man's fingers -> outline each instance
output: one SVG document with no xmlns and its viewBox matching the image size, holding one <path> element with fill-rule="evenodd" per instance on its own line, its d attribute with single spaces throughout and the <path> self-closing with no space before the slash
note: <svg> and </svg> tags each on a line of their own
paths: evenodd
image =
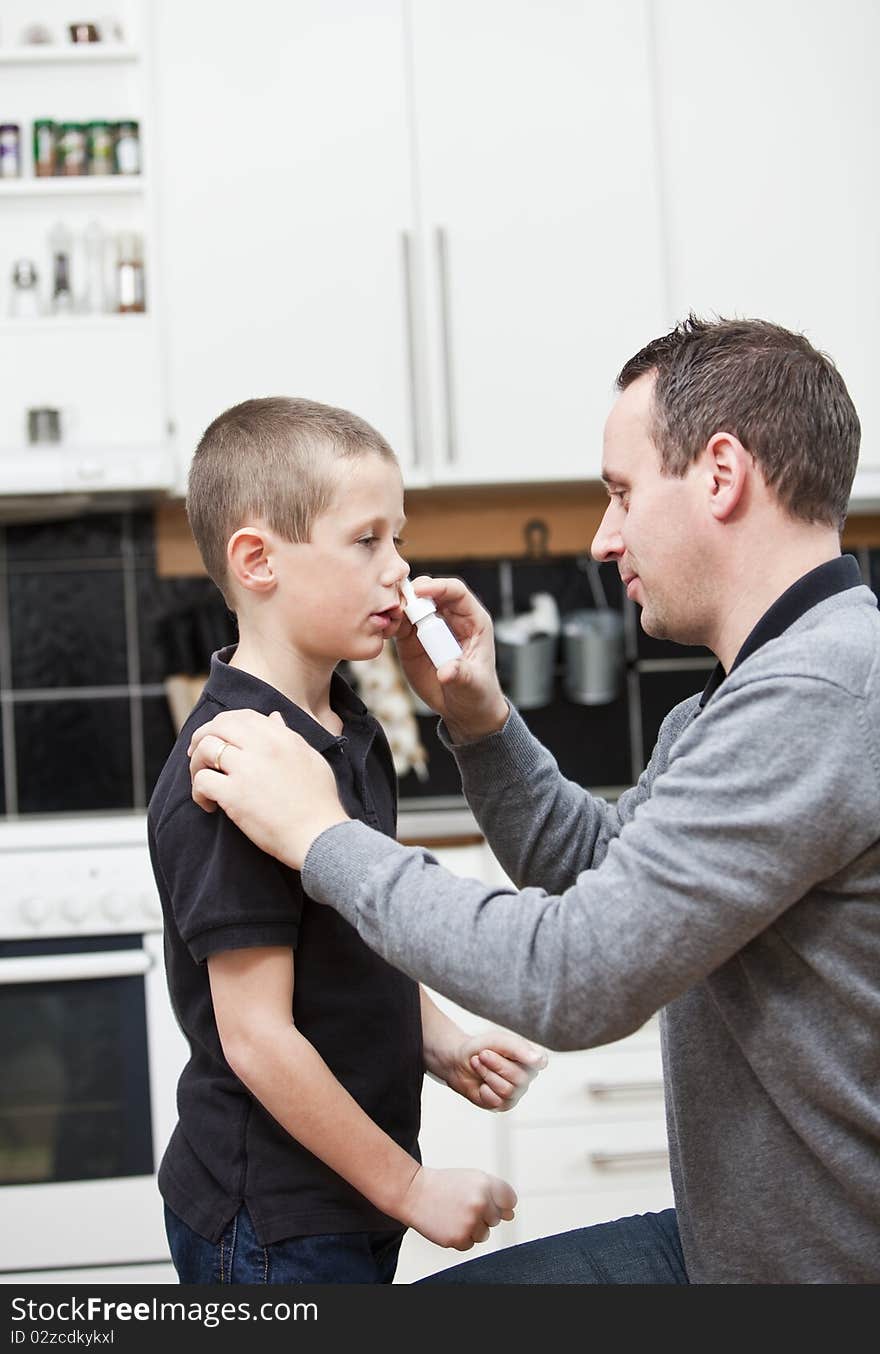
<svg viewBox="0 0 880 1354">
<path fill-rule="evenodd" d="M 193 779 L 191 792 L 193 799 L 199 807 L 209 812 L 213 812 L 218 806 L 223 807 L 222 800 L 227 782 L 224 774 L 207 768 L 203 768 L 197 771 Z"/>
</svg>

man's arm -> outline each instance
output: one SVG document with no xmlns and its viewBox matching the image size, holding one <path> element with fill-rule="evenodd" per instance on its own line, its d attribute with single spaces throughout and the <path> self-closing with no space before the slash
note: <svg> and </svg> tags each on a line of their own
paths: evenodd
<svg viewBox="0 0 880 1354">
<path fill-rule="evenodd" d="M 852 798 L 852 751 L 867 736 L 857 724 L 862 712 L 849 693 L 809 679 L 776 678 L 745 684 L 717 697 L 679 738 L 667 769 L 599 865 L 556 896 L 534 887 L 514 892 L 450 875 L 425 851 L 381 839 L 357 822 L 329 828 L 311 845 L 303 869 L 303 884 L 312 897 L 335 906 L 388 961 L 465 1007 L 553 1049 L 585 1048 L 618 1039 L 639 1028 L 650 1015 L 718 969 L 808 892 L 867 849 L 877 834 L 871 809 L 877 793 Z M 837 733 L 823 745 L 822 775 L 817 775 L 814 729 L 830 723 Z M 845 801 L 855 810 L 842 818 L 837 807 Z"/>
<path fill-rule="evenodd" d="M 596 867 L 556 896 L 535 887 L 516 892 L 454 877 L 424 850 L 403 847 L 358 823 L 338 821 L 338 801 L 318 803 L 320 787 L 302 760 L 312 751 L 281 724 L 247 711 L 221 715 L 200 744 L 192 791 L 198 802 L 218 803 L 257 844 L 299 869 L 308 895 L 337 909 L 388 962 L 467 1008 L 551 1048 L 590 1047 L 628 1035 L 661 1007 L 718 968 L 819 882 L 832 876 L 875 841 L 878 784 L 853 795 L 853 759 L 872 734 L 861 723 L 865 713 L 851 693 L 818 679 L 775 677 L 726 683 L 672 747 L 667 768 Z M 209 770 L 219 731 L 235 741 L 223 759 L 225 776 Z M 305 777 L 312 800 L 309 828 L 301 829 L 298 816 Z M 822 774 L 817 776 L 815 729 L 830 727 L 836 732 L 823 743 Z"/>
<path fill-rule="evenodd" d="M 657 750 L 637 784 L 622 794 L 615 805 L 609 803 L 563 776 L 554 757 L 532 734 L 517 711 L 512 708 L 502 729 L 476 742 L 455 743 L 441 724 L 440 739 L 456 757 L 466 799 L 497 860 L 517 887 L 538 886 L 549 892 L 563 892 L 583 871 L 600 865 L 611 843 L 648 795 L 656 775 L 665 767 L 668 748 L 689 712 L 689 701 L 673 711 L 658 738 Z"/>
<path fill-rule="evenodd" d="M 297 1030 L 291 1018 L 294 981 L 293 953 L 284 946 L 220 952 L 207 959 L 214 1011 L 224 1055 L 235 1074 L 285 1130 L 383 1212 L 414 1228 L 438 1244 L 464 1250 L 487 1237 L 489 1228 L 512 1213 L 515 1196 L 506 1183 L 478 1171 L 456 1170 L 437 1171 L 422 1167 L 370 1119 L 337 1080 L 312 1045 Z"/>
</svg>

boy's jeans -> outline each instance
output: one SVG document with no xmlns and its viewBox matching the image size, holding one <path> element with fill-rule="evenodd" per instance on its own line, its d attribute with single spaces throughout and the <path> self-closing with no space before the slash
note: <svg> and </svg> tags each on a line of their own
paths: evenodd
<svg viewBox="0 0 880 1354">
<path fill-rule="evenodd" d="M 181 1284 L 247 1284 L 392 1283 L 404 1230 L 320 1235 L 288 1238 L 265 1247 L 258 1242 L 247 1210 L 243 1205 L 217 1243 L 208 1242 L 188 1226 L 165 1204 L 165 1224 L 173 1261 Z"/>
</svg>

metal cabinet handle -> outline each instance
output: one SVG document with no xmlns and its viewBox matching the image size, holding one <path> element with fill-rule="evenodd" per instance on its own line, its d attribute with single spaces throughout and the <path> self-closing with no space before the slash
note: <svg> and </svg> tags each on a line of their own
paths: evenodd
<svg viewBox="0 0 880 1354">
<path fill-rule="evenodd" d="M 587 1084 L 587 1094 L 596 1098 L 603 1098 L 624 1097 L 632 1095 L 662 1094 L 664 1089 L 662 1080 L 648 1080 L 644 1081 L 620 1082 L 591 1082 Z"/>
<path fill-rule="evenodd" d="M 153 958 L 143 950 L 101 951 L 95 953 L 74 953 L 62 955 L 16 956 L 0 960 L 0 985 L 108 978 L 145 974 L 153 965 Z"/>
<path fill-rule="evenodd" d="M 422 460 L 417 383 L 416 328 L 414 302 L 413 241 L 411 232 L 404 229 L 401 233 L 405 315 L 404 316 L 410 396 L 409 402 L 412 445 L 412 460 L 414 468 L 421 467 Z"/>
<path fill-rule="evenodd" d="M 440 315 L 446 422 L 446 464 L 455 464 L 458 458 L 456 405 L 452 359 L 452 326 L 449 278 L 449 252 L 447 229 L 438 226 L 435 230 L 440 300 Z"/>
<path fill-rule="evenodd" d="M 607 1152 L 597 1151 L 589 1154 L 589 1163 L 599 1169 L 608 1169 L 621 1168 L 625 1169 L 666 1165 L 668 1161 L 668 1151 L 664 1149 L 646 1149 L 616 1152 Z"/>
</svg>

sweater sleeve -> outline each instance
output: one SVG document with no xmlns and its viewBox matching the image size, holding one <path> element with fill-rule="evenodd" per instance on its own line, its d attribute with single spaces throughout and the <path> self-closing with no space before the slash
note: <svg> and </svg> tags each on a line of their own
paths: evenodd
<svg viewBox="0 0 880 1354">
<path fill-rule="evenodd" d="M 861 853 L 877 835 L 873 809 L 880 791 L 875 768 L 861 754 L 867 734 L 861 700 L 821 679 L 788 677 L 744 683 L 713 699 L 672 748 L 665 771 L 608 847 L 601 861 L 558 894 L 533 886 L 515 892 L 459 878 L 442 869 L 427 851 L 390 842 L 356 823 L 337 825 L 319 836 L 306 858 L 302 880 L 309 895 L 336 907 L 385 959 L 466 1007 L 555 1049 L 586 1048 L 621 1038 L 640 1026 L 651 1014 L 720 966 L 814 887 Z M 551 815 L 544 818 L 542 850 L 552 856 L 556 829 Z M 824 731 L 822 759 L 815 757 L 819 731 Z M 842 817 L 838 806 L 845 802 L 856 809 Z M 594 820 L 588 814 L 584 831 L 595 834 Z M 854 776 L 870 777 L 870 784 L 853 785 Z"/>
<path fill-rule="evenodd" d="M 442 721 L 438 737 L 457 759 L 465 797 L 492 850 L 508 877 L 521 888 L 532 884 L 553 892 L 562 892 L 582 871 L 596 867 L 604 860 L 609 844 L 649 795 L 653 781 L 666 764 L 668 752 L 678 732 L 690 718 L 697 703 L 694 697 L 678 705 L 663 722 L 651 761 L 637 783 L 612 805 L 564 777 L 552 755 L 533 735 L 514 706 L 502 731 L 471 743 L 454 745 Z"/>
</svg>

